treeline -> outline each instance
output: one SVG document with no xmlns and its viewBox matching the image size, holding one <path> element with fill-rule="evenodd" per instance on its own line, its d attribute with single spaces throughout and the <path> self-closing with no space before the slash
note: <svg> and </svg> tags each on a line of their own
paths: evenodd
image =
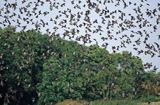
<svg viewBox="0 0 160 105">
<path fill-rule="evenodd" d="M 145 72 L 142 64 L 142 60 L 139 58 L 126 51 L 119 53 L 109 53 L 106 49 L 100 48 L 96 45 L 93 45 L 89 47 L 84 46 L 72 41 L 66 41 L 60 38 L 55 35 L 49 36 L 41 33 L 34 30 L 23 32 L 15 32 L 15 27 L 8 27 L 0 30 L 0 105 L 2 105 L 5 103 L 8 105 L 53 105 L 57 102 L 66 99 L 78 99 L 89 100 L 104 99 L 108 100 L 113 99 L 137 99 L 143 97 L 153 96 L 155 97 L 160 95 L 160 74 L 152 71 L 148 72 Z"/>
</svg>

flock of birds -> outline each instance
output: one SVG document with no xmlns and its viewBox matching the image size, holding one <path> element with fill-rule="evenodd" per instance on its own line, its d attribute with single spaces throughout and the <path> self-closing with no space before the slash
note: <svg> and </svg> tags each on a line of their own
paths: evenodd
<svg viewBox="0 0 160 105">
<path fill-rule="evenodd" d="M 151 56 L 151 58 L 155 57 L 159 58 L 160 56 L 160 4 L 159 0 L 155 0 L 156 4 L 153 9 L 150 5 L 152 4 L 147 0 L 133 0 L 135 1 L 129 0 L 96 0 L 4 0 L 0 5 L 0 27 L 5 27 L 11 25 L 16 27 L 17 31 L 25 31 L 33 28 L 37 30 L 45 33 L 50 35 L 54 35 L 69 40 L 75 40 L 81 43 L 86 44 L 97 44 L 101 46 L 114 52 L 131 47 L 138 55 L 142 54 Z M 151 63 L 147 63 L 143 65 L 146 69 L 151 67 L 154 65 Z M 156 70 L 158 69 L 155 65 L 152 69 Z"/>
</svg>

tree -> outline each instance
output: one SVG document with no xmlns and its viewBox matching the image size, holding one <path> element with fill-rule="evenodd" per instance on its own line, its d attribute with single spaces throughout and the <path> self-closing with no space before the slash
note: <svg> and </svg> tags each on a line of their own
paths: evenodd
<svg viewBox="0 0 160 105">
<path fill-rule="evenodd" d="M 51 57 L 44 63 L 43 68 L 42 79 L 42 83 L 39 83 L 37 86 L 38 91 L 40 95 L 39 97 L 38 104 L 50 104 L 55 103 L 62 100 L 70 98 L 77 98 L 81 99 L 82 98 L 82 94 L 83 84 L 84 81 L 82 77 L 82 72 L 79 66 L 81 61 L 80 62 L 81 53 L 80 48 L 84 49 L 83 48 L 83 46 L 80 46 L 78 45 L 74 42 L 67 42 L 60 39 L 59 40 L 60 44 L 57 44 L 57 45 L 55 49 L 59 49 L 58 50 L 55 55 Z M 63 46 L 61 45 L 62 43 L 63 45 Z"/>
<path fill-rule="evenodd" d="M 116 84 L 117 86 L 117 90 L 119 90 L 119 94 L 116 96 L 123 97 L 128 97 L 133 98 L 138 93 L 140 89 L 139 87 L 141 84 L 142 75 L 144 74 L 144 68 L 143 70 L 142 60 L 139 58 L 131 55 L 131 53 L 125 51 L 123 52 L 121 53 L 123 54 L 114 54 L 115 61 L 117 66 L 117 71 L 118 71 Z"/>
<path fill-rule="evenodd" d="M 42 72 L 42 65 L 47 56 L 46 52 L 48 51 L 46 44 L 49 43 L 47 38 L 49 37 L 44 35 L 33 30 L 32 30 L 25 32 L 15 32 L 15 28 L 13 27 L 7 27 L 9 28 L 1 29 L 0 32 L 0 44 L 1 64 L 1 76 L 2 74 L 1 80 L 5 82 L 7 87 L 4 89 L 6 89 L 5 93 L 9 94 L 7 99 L 9 103 L 13 105 L 13 103 L 10 103 L 10 101 L 9 97 L 14 97 L 13 101 L 16 105 L 30 102 L 30 104 L 34 102 L 31 101 L 35 101 L 36 95 L 35 87 L 38 81 L 38 72 L 39 74 L 41 70 Z M 13 95 L 16 94 L 23 94 L 23 97 L 17 97 Z M 28 102 L 19 102 L 22 100 L 27 100 L 23 98 L 25 97 L 29 99 Z M 12 94 L 15 90 L 16 93 Z"/>
<path fill-rule="evenodd" d="M 85 99 L 89 100 L 102 99 L 108 99 L 135 98 L 143 95 L 147 97 L 146 92 L 148 95 L 158 96 L 159 90 L 159 85 L 160 77 L 158 73 L 152 72 L 145 72 L 142 64 L 142 60 L 139 58 L 126 51 L 119 53 L 110 53 L 104 49 L 96 45 L 92 45 L 88 47 L 81 45 L 76 42 L 72 41 L 66 41 L 54 36 L 49 36 L 46 34 L 42 34 L 34 30 L 30 30 L 25 32 L 15 32 L 15 27 L 9 27 L 4 29 L 0 29 L 0 90 L 1 98 L 0 104 L 6 102 L 10 105 L 17 105 L 40 104 L 53 104 L 59 101 L 70 98 L 75 99 Z"/>
</svg>

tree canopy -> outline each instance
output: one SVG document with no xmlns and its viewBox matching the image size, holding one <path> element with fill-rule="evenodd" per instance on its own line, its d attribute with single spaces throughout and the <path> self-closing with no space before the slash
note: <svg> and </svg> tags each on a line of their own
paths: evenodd
<svg viewBox="0 0 160 105">
<path fill-rule="evenodd" d="M 81 45 L 76 42 L 72 41 L 67 41 L 55 36 L 50 36 L 46 34 L 42 34 L 34 30 L 30 30 L 25 32 L 15 32 L 15 27 L 8 27 L 0 30 L 0 96 L 0 104 L 6 103 L 9 105 L 31 105 L 35 104 L 40 105 L 50 105 L 54 104 L 59 101 L 66 99 L 83 99 L 87 100 L 104 99 L 135 99 L 140 97 L 152 95 L 154 96 L 158 96 L 160 92 L 160 74 L 153 71 L 146 72 L 143 66 L 142 61 L 138 56 L 134 56 L 130 53 L 126 51 L 119 53 L 109 53 L 107 50 L 96 45 L 92 45 L 88 47 Z"/>
</svg>

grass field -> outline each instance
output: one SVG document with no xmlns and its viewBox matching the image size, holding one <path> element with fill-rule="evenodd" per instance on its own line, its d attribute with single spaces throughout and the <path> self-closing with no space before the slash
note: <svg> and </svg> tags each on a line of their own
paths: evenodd
<svg viewBox="0 0 160 105">
<path fill-rule="evenodd" d="M 89 104 L 92 105 L 140 105 L 138 104 L 139 102 L 138 101 L 134 101 L 124 100 L 116 100 L 112 101 L 94 101 Z"/>
<path fill-rule="evenodd" d="M 64 100 L 66 101 L 61 102 L 55 105 L 160 105 L 160 101 L 158 102 L 150 102 L 152 103 L 143 102 L 132 100 L 121 100 L 107 101 L 102 100 L 98 101 L 94 101 L 90 102 L 82 101 L 68 100 Z"/>
<path fill-rule="evenodd" d="M 150 104 L 146 103 L 142 103 L 139 105 L 160 105 L 160 101 L 158 102 L 151 102 Z"/>
<path fill-rule="evenodd" d="M 145 102 L 131 101 L 112 101 L 108 102 L 102 101 L 95 101 L 97 102 L 93 102 L 89 105 L 160 105 L 160 102 L 153 102 L 149 103 Z"/>
</svg>

